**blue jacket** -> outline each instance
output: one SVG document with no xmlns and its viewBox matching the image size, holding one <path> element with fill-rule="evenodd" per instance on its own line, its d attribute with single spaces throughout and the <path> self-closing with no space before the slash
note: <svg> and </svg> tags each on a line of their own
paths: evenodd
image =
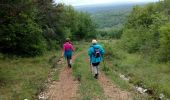
<svg viewBox="0 0 170 100">
<path fill-rule="evenodd" d="M 90 62 L 93 63 L 97 63 L 102 61 L 102 57 L 105 51 L 104 50 L 101 45 L 97 44 L 95 44 L 91 46 L 90 47 L 88 50 L 88 54 L 90 57 Z M 94 48 L 98 48 L 101 55 L 100 57 L 96 58 L 95 57 L 93 53 L 94 53 Z"/>
</svg>

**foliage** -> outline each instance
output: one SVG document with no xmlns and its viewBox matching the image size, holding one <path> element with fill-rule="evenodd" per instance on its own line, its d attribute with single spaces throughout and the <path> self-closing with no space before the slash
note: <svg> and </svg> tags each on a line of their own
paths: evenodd
<svg viewBox="0 0 170 100">
<path fill-rule="evenodd" d="M 104 92 L 102 88 L 98 82 L 94 79 L 92 74 L 90 70 L 90 64 L 87 59 L 88 57 L 88 56 L 85 52 L 81 53 L 77 59 L 75 59 L 73 66 L 74 66 L 72 70 L 73 72 L 74 77 L 78 80 L 80 81 L 79 90 L 79 94 L 77 98 L 79 100 L 90 100 L 97 97 L 97 98 L 101 100 L 105 100 L 106 98 L 103 93 Z M 80 49 L 79 53 L 83 51 L 85 47 L 86 49 L 88 45 L 89 46 L 89 44 L 87 45 L 83 44 L 84 45 L 76 45 L 74 46 L 78 46 Z"/>
<path fill-rule="evenodd" d="M 0 99 L 5 100 L 23 100 L 25 99 L 34 100 L 38 97 L 35 97 L 46 88 L 46 85 L 44 83 L 47 79 L 49 76 L 49 72 L 51 71 L 52 65 L 56 62 L 53 62 L 49 63 L 50 58 L 54 57 L 58 58 L 60 55 L 59 51 L 58 50 L 56 55 L 56 51 L 52 51 L 54 52 L 46 52 L 46 54 L 42 56 L 26 58 L 22 58 L 16 57 L 12 58 L 8 58 L 4 56 L 0 55 L 0 78 Z M 53 75 L 50 77 L 57 79 L 59 72 L 59 68 L 63 66 L 57 66 L 55 73 L 54 71 L 54 77 Z M 55 54 L 56 56 L 53 55 Z"/>
<path fill-rule="evenodd" d="M 120 38 L 122 34 L 122 29 L 120 28 L 110 27 L 112 28 L 108 28 L 98 29 L 97 32 L 98 32 L 97 37 L 100 39 L 112 38 L 115 39 L 120 39 Z"/>
<path fill-rule="evenodd" d="M 79 16 L 80 16 L 78 20 L 78 24 L 79 22 L 78 27 L 78 31 L 74 33 L 73 34 L 74 37 L 72 38 L 80 40 L 79 39 L 87 38 L 85 39 L 91 38 L 95 38 L 96 36 L 96 31 L 94 30 L 96 26 L 95 25 L 95 24 L 90 22 L 92 22 L 92 19 L 91 19 L 89 14 L 81 12 L 80 11 Z"/>
<path fill-rule="evenodd" d="M 159 47 L 160 51 L 159 49 L 160 55 L 160 60 L 164 61 L 167 62 L 165 61 L 170 61 L 170 22 L 166 24 L 160 28 L 160 49 Z"/>
<path fill-rule="evenodd" d="M 83 10 L 83 7 L 77 10 L 82 9 L 82 11 L 87 10 L 87 12 L 90 12 L 91 16 L 92 20 L 93 19 L 97 26 L 97 38 L 101 39 L 112 38 L 119 39 L 121 37 L 123 24 L 126 22 L 127 18 L 127 17 L 130 13 L 130 12 L 132 9 L 132 5 L 130 4 L 125 4 L 119 5 L 110 4 L 106 5 L 102 5 L 100 6 L 88 7 L 87 5 L 87 8 Z"/>
<path fill-rule="evenodd" d="M 1 46 L 0 51 L 4 53 L 12 53 L 22 55 L 29 55 L 33 56 L 35 55 L 42 54 L 44 47 L 42 33 L 42 31 L 38 24 L 34 22 L 35 14 L 35 6 L 34 8 L 32 2 L 28 1 L 24 1 L 20 3 L 19 1 L 15 1 L 7 2 L 7 1 L 3 4 L 1 13 L 2 17 L 0 28 L 1 36 L 0 42 Z M 28 7 L 25 7 L 26 6 Z"/>
<path fill-rule="evenodd" d="M 122 45 L 128 52 L 133 53 L 137 52 L 141 52 L 147 55 L 151 55 L 151 58 L 154 58 L 155 54 L 157 55 L 156 58 L 159 59 L 164 59 L 164 61 L 169 61 L 169 58 L 166 56 L 170 54 L 167 52 L 169 47 L 164 45 L 163 41 L 167 41 L 167 39 L 169 39 L 164 37 L 168 37 L 168 31 L 169 29 L 168 25 L 166 25 L 170 20 L 169 21 L 169 16 L 166 12 L 169 6 L 162 6 L 166 4 L 167 5 L 169 1 L 165 1 L 167 0 L 156 3 L 151 3 L 143 7 L 135 6 L 132 11 L 128 18 L 128 19 L 123 29 L 123 34 L 121 38 L 122 42 L 121 40 Z M 167 34 L 166 36 L 163 35 Z"/>
<path fill-rule="evenodd" d="M 65 40 L 66 37 L 69 37 L 75 40 L 85 39 L 90 38 L 94 38 L 96 33 L 95 30 L 95 25 L 88 14 L 81 12 L 75 11 L 73 7 L 71 6 L 67 6 L 64 4 L 56 4 L 51 0 L 30 0 L 26 1 L 20 0 L 7 0 L 2 2 L 1 1 L 0 5 L 2 5 L 0 13 L 1 17 L 0 26 L 0 31 L 1 35 L 0 40 L 1 47 L 0 48 L 0 52 L 5 53 L 18 55 L 25 56 L 34 56 L 42 54 L 45 50 L 58 49 L 62 44 Z"/>
<path fill-rule="evenodd" d="M 99 30 L 100 29 L 108 27 L 122 27 L 124 22 L 126 21 L 126 18 L 129 14 L 132 8 L 132 5 L 131 4 L 117 5 L 111 4 L 106 5 L 93 7 L 90 9 L 90 6 L 89 8 L 90 10 L 88 11 L 86 11 L 91 13 L 91 16 L 94 21 L 98 26 Z M 91 12 L 93 11 L 94 9 L 94 11 L 95 12 Z M 97 10 L 99 11 L 95 11 L 95 10 Z"/>
<path fill-rule="evenodd" d="M 104 65 L 103 64 L 103 69 L 105 65 L 106 66 L 109 68 L 109 71 L 105 70 L 104 71 L 113 81 L 122 87 L 126 87 L 125 83 L 120 81 L 119 80 L 120 76 L 119 75 L 120 73 L 126 77 L 128 78 L 130 83 L 136 85 L 134 86 L 139 86 L 145 88 L 143 89 L 148 89 L 148 93 L 150 91 L 152 92 L 151 96 L 155 98 L 157 98 L 162 92 L 168 99 L 170 96 L 170 89 L 169 87 L 170 83 L 169 79 L 170 73 L 169 74 L 170 68 L 169 69 L 170 62 L 164 63 L 151 62 L 148 58 L 148 57 L 142 54 L 138 53 L 129 53 L 124 50 L 119 43 L 120 43 L 121 40 L 117 40 L 111 41 L 109 40 L 104 43 L 104 48 L 106 52 L 105 57 L 105 62 L 108 64 Z"/>
</svg>

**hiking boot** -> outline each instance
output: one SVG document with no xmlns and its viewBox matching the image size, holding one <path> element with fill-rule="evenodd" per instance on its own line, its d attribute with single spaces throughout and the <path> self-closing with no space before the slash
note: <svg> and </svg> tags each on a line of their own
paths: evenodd
<svg viewBox="0 0 170 100">
<path fill-rule="evenodd" d="M 98 74 L 95 74 L 94 78 L 97 79 L 98 79 Z"/>
<path fill-rule="evenodd" d="M 69 65 L 70 69 L 72 67 L 70 63 Z"/>
</svg>

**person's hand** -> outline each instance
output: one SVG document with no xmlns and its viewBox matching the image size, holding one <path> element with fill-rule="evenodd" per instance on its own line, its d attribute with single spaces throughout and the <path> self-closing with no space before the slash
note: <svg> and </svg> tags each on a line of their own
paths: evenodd
<svg viewBox="0 0 170 100">
<path fill-rule="evenodd" d="M 88 57 L 88 61 L 90 61 L 90 57 Z"/>
</svg>

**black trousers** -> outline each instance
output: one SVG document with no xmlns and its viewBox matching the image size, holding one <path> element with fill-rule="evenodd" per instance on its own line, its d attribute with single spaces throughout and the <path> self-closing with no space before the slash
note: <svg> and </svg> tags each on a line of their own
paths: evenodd
<svg viewBox="0 0 170 100">
<path fill-rule="evenodd" d="M 93 66 L 97 66 L 101 63 L 99 62 L 95 63 L 92 63 Z"/>
</svg>

